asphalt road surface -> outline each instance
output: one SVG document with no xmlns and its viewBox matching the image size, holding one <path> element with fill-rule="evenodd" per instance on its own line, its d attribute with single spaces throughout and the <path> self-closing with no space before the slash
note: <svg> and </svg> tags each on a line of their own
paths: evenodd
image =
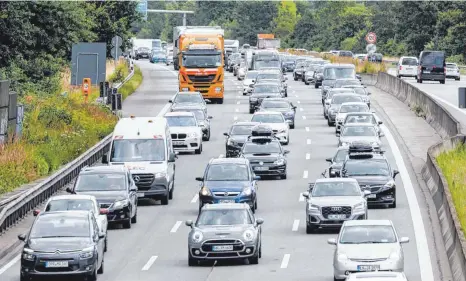
<svg viewBox="0 0 466 281">
<path fill-rule="evenodd" d="M 290 144 L 285 148 L 291 151 L 288 157 L 288 180 L 265 180 L 259 182 L 257 217 L 263 218 L 263 254 L 258 265 L 251 265 L 235 262 L 225 262 L 196 267 L 188 267 L 187 256 L 187 245 L 189 228 L 183 224 L 186 219 L 196 219 L 198 211 L 196 176 L 201 176 L 208 161 L 225 153 L 225 140 L 223 134 L 234 120 L 249 120 L 251 116 L 248 112 L 248 98 L 241 95 L 242 83 L 228 73 L 225 82 L 226 95 L 224 105 L 214 104 L 208 106 L 209 115 L 213 116 L 211 141 L 204 143 L 204 149 L 201 155 L 181 155 L 176 163 L 175 196 L 167 207 L 153 201 L 141 202 L 138 209 L 138 223 L 128 230 L 116 229 L 109 231 L 109 249 L 105 256 L 105 273 L 98 276 L 101 281 L 208 280 L 214 281 L 265 280 L 272 281 L 297 280 L 333 281 L 332 259 L 334 247 L 327 244 L 327 239 L 336 238 L 337 232 L 326 232 L 309 235 L 305 234 L 305 203 L 300 193 L 306 191 L 307 183 L 316 179 L 328 166 L 324 159 L 333 156 L 338 143 L 332 127 L 328 127 L 322 113 L 320 90 L 289 79 L 289 99 L 297 106 L 296 129 L 290 131 Z M 398 203 L 396 209 L 369 209 L 369 219 L 392 219 L 400 236 L 408 236 L 412 240 L 404 246 L 405 258 L 405 271 L 410 281 L 433 281 L 431 265 L 425 232 L 415 194 L 405 168 L 399 166 L 403 161 L 398 148 L 392 150 L 395 141 L 387 130 L 383 145 L 391 165 L 402 173 L 396 178 Z M 137 92 L 128 98 L 123 106 L 126 115 L 133 114 L 137 116 L 156 116 L 177 90 L 177 76 L 172 67 L 151 64 L 146 61 L 138 61 L 144 73 L 144 82 Z M 19 280 L 19 262 L 1 270 L 0 280 L 5 281 Z"/>
</svg>

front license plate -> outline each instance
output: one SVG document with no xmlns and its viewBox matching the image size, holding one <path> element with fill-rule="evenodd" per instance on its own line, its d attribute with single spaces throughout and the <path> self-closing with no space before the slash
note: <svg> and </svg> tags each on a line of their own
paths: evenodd
<svg viewBox="0 0 466 281">
<path fill-rule="evenodd" d="M 232 251 L 233 249 L 233 245 L 224 245 L 220 246 L 213 246 L 213 251 Z"/>
<path fill-rule="evenodd" d="M 423 73 L 429 74 L 431 72 L 429 71 L 424 71 Z"/>
<path fill-rule="evenodd" d="M 331 219 L 335 220 L 346 219 L 346 215 L 342 214 L 336 214 L 332 215 L 328 215 L 328 218 Z"/>
<path fill-rule="evenodd" d="M 50 262 L 46 262 L 45 265 L 46 268 L 59 268 L 68 267 L 68 261 L 48 261 Z"/>
<path fill-rule="evenodd" d="M 140 198 L 146 197 L 145 196 L 145 194 L 143 193 L 137 193 L 137 197 Z"/>
<path fill-rule="evenodd" d="M 358 265 L 357 269 L 359 270 L 357 271 L 373 271 L 380 270 L 380 265 Z"/>
<path fill-rule="evenodd" d="M 255 167 L 254 170 L 261 171 L 265 171 L 269 170 L 269 167 Z"/>
<path fill-rule="evenodd" d="M 173 144 L 176 145 L 184 145 L 184 142 L 182 141 L 173 141 Z"/>
<path fill-rule="evenodd" d="M 235 200 L 219 200 L 219 203 L 235 203 Z"/>
<path fill-rule="evenodd" d="M 376 198 L 376 194 L 370 194 L 366 196 L 368 197 L 366 198 L 372 198 L 370 199 Z"/>
</svg>

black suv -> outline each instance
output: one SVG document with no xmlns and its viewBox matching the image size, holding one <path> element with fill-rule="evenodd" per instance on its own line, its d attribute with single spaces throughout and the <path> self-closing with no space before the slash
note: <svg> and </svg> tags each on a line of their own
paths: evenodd
<svg viewBox="0 0 466 281">
<path fill-rule="evenodd" d="M 237 121 L 230 127 L 229 131 L 224 133 L 226 137 L 226 144 L 225 142 L 226 150 L 226 157 L 234 157 L 238 156 L 244 144 L 247 140 L 251 133 L 253 127 L 260 123 L 254 122 L 245 122 Z"/>
<path fill-rule="evenodd" d="M 439 81 L 441 84 L 445 84 L 446 74 L 446 70 L 445 53 L 440 51 L 424 51 L 420 53 L 419 59 L 419 63 L 417 73 L 417 83 L 421 83 L 425 80 L 435 81 Z"/>
<path fill-rule="evenodd" d="M 334 177 L 338 177 L 340 171 L 342 166 L 348 155 L 348 151 L 349 151 L 348 147 L 342 146 L 340 146 L 337 150 L 334 156 L 330 158 L 327 158 L 326 161 L 330 163 L 328 170 L 329 177 L 333 178 Z"/>
<path fill-rule="evenodd" d="M 251 94 L 249 97 L 249 113 L 254 113 L 260 105 L 263 99 L 266 98 L 276 97 L 281 98 L 282 96 L 282 92 L 279 86 L 275 84 L 258 84 L 260 85 L 255 85 Z"/>
</svg>

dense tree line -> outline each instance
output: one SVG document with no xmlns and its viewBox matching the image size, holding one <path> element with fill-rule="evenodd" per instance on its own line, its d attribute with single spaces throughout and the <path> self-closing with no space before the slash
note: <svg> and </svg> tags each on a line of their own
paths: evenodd
<svg viewBox="0 0 466 281">
<path fill-rule="evenodd" d="M 319 51 L 327 51 L 331 49 L 344 49 L 356 52 L 365 52 L 366 43 L 364 37 L 369 31 L 376 32 L 378 38 L 377 49 L 385 55 L 416 55 L 424 49 L 435 49 L 444 50 L 451 59 L 459 62 L 463 61 L 466 54 L 466 2 L 424 1 L 344 1 L 329 1 L 325 2 L 311 1 L 277 1 L 186 1 L 184 2 L 150 2 L 148 6 L 157 9 L 174 9 L 195 10 L 195 15 L 188 15 L 188 25 L 219 25 L 225 28 L 226 37 L 239 39 L 243 43 L 256 44 L 256 33 L 274 33 L 281 39 L 284 47 L 304 48 Z M 139 36 L 146 38 L 161 38 L 171 42 L 173 26 L 182 24 L 182 16 L 174 14 L 150 14 L 148 21 L 138 26 Z"/>
<path fill-rule="evenodd" d="M 7 78 L 13 80 L 13 88 L 24 90 L 33 90 L 37 92 L 50 92 L 59 87 L 60 73 L 69 62 L 73 43 L 80 42 L 110 42 L 112 37 L 117 34 L 126 40 L 132 36 L 131 30 L 133 22 L 137 21 L 140 17 L 136 10 L 137 2 L 115 1 L 49 1 L 45 2 L 37 1 L 17 2 L 5 1 L 0 3 L 0 79 Z"/>
</svg>

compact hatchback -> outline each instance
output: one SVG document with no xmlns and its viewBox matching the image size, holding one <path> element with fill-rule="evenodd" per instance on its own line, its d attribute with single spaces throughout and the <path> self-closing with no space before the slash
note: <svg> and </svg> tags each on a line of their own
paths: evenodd
<svg viewBox="0 0 466 281">
<path fill-rule="evenodd" d="M 397 78 L 406 77 L 416 77 L 417 73 L 418 58 L 414 57 L 401 57 L 397 65 L 396 74 Z"/>
</svg>

